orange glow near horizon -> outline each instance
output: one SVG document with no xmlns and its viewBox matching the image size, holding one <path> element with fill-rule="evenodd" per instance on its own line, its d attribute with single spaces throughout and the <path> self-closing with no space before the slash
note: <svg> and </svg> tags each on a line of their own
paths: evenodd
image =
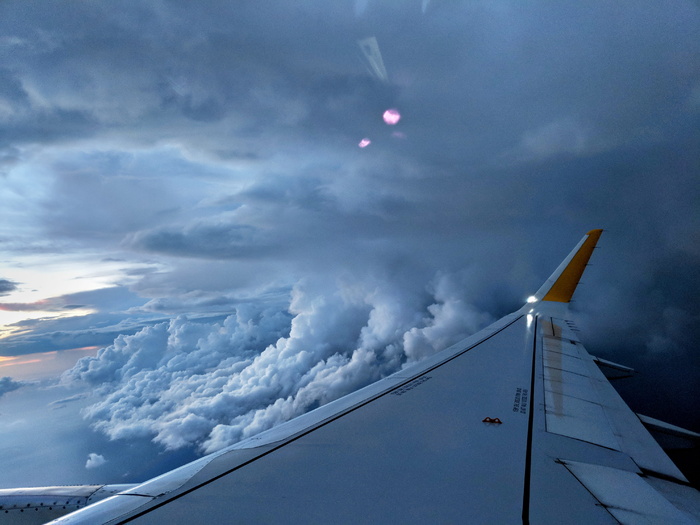
<svg viewBox="0 0 700 525">
<path fill-rule="evenodd" d="M 7 375 L 19 380 L 37 380 L 59 375 L 64 371 L 72 367 L 81 358 L 91 354 L 95 355 L 101 346 L 87 346 L 64 350 L 58 350 L 14 356 L 0 356 L 0 368 L 2 368 L 2 375 Z"/>
<path fill-rule="evenodd" d="M 21 358 L 19 356 L 9 358 L 0 358 L 0 368 L 5 367 L 13 366 L 22 365 L 40 362 L 43 360 L 39 359 L 17 360 Z M 3 362 L 7 360 L 13 361 L 15 362 Z"/>
</svg>

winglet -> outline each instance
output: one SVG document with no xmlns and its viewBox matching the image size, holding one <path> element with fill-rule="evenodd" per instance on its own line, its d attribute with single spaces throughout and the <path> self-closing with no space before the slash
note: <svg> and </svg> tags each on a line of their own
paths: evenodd
<svg viewBox="0 0 700 525">
<path fill-rule="evenodd" d="M 595 229 L 588 232 L 567 257 L 543 285 L 534 296 L 537 300 L 569 303 L 603 230 L 601 229 Z"/>
</svg>

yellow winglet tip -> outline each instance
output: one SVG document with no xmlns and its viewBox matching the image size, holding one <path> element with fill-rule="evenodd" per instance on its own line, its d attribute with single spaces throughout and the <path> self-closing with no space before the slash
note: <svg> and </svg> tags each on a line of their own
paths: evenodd
<svg viewBox="0 0 700 525">
<path fill-rule="evenodd" d="M 541 300 L 545 301 L 562 302 L 569 303 L 595 247 L 603 231 L 602 229 L 595 229 L 589 231 L 585 240 L 578 250 L 574 255 L 546 294 Z"/>
</svg>

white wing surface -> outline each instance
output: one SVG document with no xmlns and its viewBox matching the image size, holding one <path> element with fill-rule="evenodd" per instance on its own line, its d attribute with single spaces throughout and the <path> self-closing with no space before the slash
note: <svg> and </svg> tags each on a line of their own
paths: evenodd
<svg viewBox="0 0 700 525">
<path fill-rule="evenodd" d="M 570 319 L 568 304 L 602 230 L 593 230 L 586 235 L 529 303 L 475 335 L 411 367 L 269 431 L 58 519 L 55 523 L 132 523 L 136 524 L 221 523 L 700 523 L 700 498 L 610 384 L 581 343 Z"/>
</svg>

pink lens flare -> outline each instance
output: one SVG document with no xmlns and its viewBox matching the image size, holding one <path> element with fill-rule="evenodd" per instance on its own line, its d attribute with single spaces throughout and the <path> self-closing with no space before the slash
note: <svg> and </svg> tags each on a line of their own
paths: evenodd
<svg viewBox="0 0 700 525">
<path fill-rule="evenodd" d="M 391 125 L 395 125 L 401 120 L 401 115 L 397 109 L 387 109 L 383 114 L 383 119 L 386 124 Z"/>
<path fill-rule="evenodd" d="M 361 148 L 364 148 L 370 145 L 371 144 L 371 140 L 368 138 L 364 138 L 359 142 L 358 146 Z"/>
</svg>

